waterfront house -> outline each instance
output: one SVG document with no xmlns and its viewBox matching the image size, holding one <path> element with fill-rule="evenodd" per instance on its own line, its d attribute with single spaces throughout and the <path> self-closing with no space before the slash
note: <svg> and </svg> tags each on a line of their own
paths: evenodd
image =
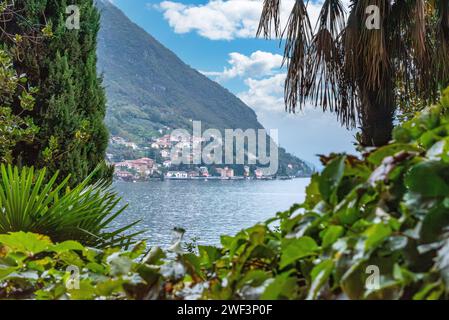
<svg viewBox="0 0 449 320">
<path fill-rule="evenodd" d="M 188 173 L 188 177 L 195 178 L 200 176 L 199 172 L 195 171 L 191 171 L 189 172 Z"/>
<path fill-rule="evenodd" d="M 250 175 L 250 167 L 248 166 L 244 166 L 244 177 L 249 177 Z"/>
<path fill-rule="evenodd" d="M 184 171 L 170 171 L 166 173 L 166 178 L 171 179 L 188 179 L 188 173 Z"/>
<path fill-rule="evenodd" d="M 135 180 L 136 178 L 133 174 L 127 171 L 125 171 L 117 170 L 119 171 L 115 171 L 114 176 L 122 180 L 127 181 Z"/>
<path fill-rule="evenodd" d="M 200 175 L 203 177 L 209 177 L 209 172 L 207 167 L 201 167 L 199 168 L 200 172 Z"/>
<path fill-rule="evenodd" d="M 224 167 L 226 168 L 217 168 L 216 170 L 219 175 L 223 178 L 230 178 L 234 177 L 234 170 L 228 167 Z"/>
<path fill-rule="evenodd" d="M 261 179 L 263 176 L 263 171 L 260 169 L 256 169 L 254 172 L 256 179 Z"/>
<path fill-rule="evenodd" d="M 153 159 L 147 158 L 140 158 L 142 159 L 132 160 L 128 160 L 114 164 L 115 168 L 122 171 L 133 170 L 144 176 L 148 176 L 153 174 L 154 168 L 155 163 Z"/>
</svg>

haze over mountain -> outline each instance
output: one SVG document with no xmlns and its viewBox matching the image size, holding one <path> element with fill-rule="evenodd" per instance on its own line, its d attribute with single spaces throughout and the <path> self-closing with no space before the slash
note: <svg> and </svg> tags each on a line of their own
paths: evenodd
<svg viewBox="0 0 449 320">
<path fill-rule="evenodd" d="M 187 65 L 143 29 L 128 19 L 125 14 L 107 0 L 98 0 L 97 5 L 101 13 L 101 28 L 98 40 L 98 71 L 103 74 L 108 101 L 108 109 L 106 121 L 112 135 L 118 135 L 135 142 L 142 142 L 155 135 L 159 129 L 166 127 L 191 129 L 193 120 L 202 121 L 203 128 L 232 129 L 259 129 L 263 128 L 259 122 L 255 112 L 229 91 Z M 292 161 L 307 171 L 309 167 L 303 162 L 280 149 L 281 162 Z"/>
</svg>

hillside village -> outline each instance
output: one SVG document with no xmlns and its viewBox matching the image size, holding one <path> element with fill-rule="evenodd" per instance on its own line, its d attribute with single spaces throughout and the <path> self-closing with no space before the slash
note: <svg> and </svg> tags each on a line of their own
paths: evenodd
<svg viewBox="0 0 449 320">
<path fill-rule="evenodd" d="M 147 146 L 143 147 L 133 142 L 128 141 L 122 137 L 113 135 L 110 139 L 110 146 L 125 148 L 131 150 L 136 154 L 152 154 L 154 157 L 143 157 L 135 159 L 127 159 L 116 161 L 117 156 L 111 153 L 107 154 L 108 162 L 115 167 L 115 171 L 114 175 L 117 180 L 128 181 L 144 181 L 154 179 L 162 180 L 166 179 L 170 180 L 207 179 L 236 180 L 241 179 L 254 179 L 269 180 L 277 178 L 273 176 L 264 176 L 263 171 L 259 168 L 255 166 L 243 166 L 239 174 L 235 169 L 230 166 L 223 166 L 219 167 L 213 166 L 177 165 L 172 164 L 171 157 L 172 149 L 181 143 L 188 143 L 188 147 L 192 150 L 195 143 L 205 142 L 197 137 L 190 138 L 190 142 L 181 142 L 179 138 L 166 134 L 157 138 L 153 138 Z M 280 177 L 284 179 L 302 176 L 301 172 L 294 172 L 292 164 L 287 165 L 291 170 L 291 174 Z M 194 155 L 190 154 L 187 159 L 192 159 Z"/>
</svg>

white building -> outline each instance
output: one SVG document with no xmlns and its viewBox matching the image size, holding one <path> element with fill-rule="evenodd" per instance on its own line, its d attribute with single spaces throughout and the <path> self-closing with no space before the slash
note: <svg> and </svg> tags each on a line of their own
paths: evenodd
<svg viewBox="0 0 449 320">
<path fill-rule="evenodd" d="M 161 153 L 161 157 L 165 158 L 169 158 L 170 156 L 171 155 L 169 150 L 164 150 L 166 149 L 162 150 L 161 149 L 160 155 Z"/>
<path fill-rule="evenodd" d="M 170 171 L 166 173 L 166 177 L 168 178 L 183 179 L 187 179 L 188 177 L 188 173 L 183 171 Z"/>
<path fill-rule="evenodd" d="M 163 166 L 166 168 L 170 168 L 172 165 L 172 161 L 170 160 L 166 160 L 163 162 Z"/>
</svg>

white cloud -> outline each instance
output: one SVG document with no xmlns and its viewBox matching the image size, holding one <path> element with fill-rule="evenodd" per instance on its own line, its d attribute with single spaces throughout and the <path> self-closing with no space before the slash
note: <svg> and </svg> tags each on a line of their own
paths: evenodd
<svg viewBox="0 0 449 320">
<path fill-rule="evenodd" d="M 284 112 L 284 97 L 283 99 L 285 74 L 278 74 L 271 77 L 259 80 L 249 78 L 245 80 L 245 84 L 248 86 L 248 90 L 238 94 L 238 97 L 257 112 Z"/>
<path fill-rule="evenodd" d="M 283 59 L 282 55 L 257 50 L 248 56 L 237 52 L 233 52 L 229 54 L 230 59 L 228 61 L 230 68 L 224 68 L 224 72 L 203 72 L 203 74 L 216 78 L 217 81 L 224 81 L 238 77 L 245 78 L 249 77 L 256 78 L 269 76 L 280 71 Z"/>
<path fill-rule="evenodd" d="M 159 6 L 163 12 L 165 18 L 176 33 L 186 33 L 196 31 L 200 35 L 209 39 L 216 40 L 222 39 L 229 40 L 236 38 L 247 38 L 255 35 L 257 28 L 255 22 L 259 18 L 260 10 L 260 2 L 256 0 L 231 0 L 225 1 L 217 0 L 213 0 L 204 5 L 185 5 L 177 2 L 167 1 L 161 2 Z"/>
<path fill-rule="evenodd" d="M 176 33 L 181 33 L 195 32 L 204 37 L 213 40 L 231 40 L 237 38 L 255 38 L 263 5 L 263 0 L 211 0 L 205 4 L 188 5 L 172 1 L 164 1 L 160 3 L 158 7 L 163 13 L 164 17 Z M 309 2 L 308 9 L 310 20 L 314 27 L 324 0 L 318 0 L 315 2 Z M 286 23 L 291 10 L 296 0 L 283 0 L 281 3 L 281 23 Z M 342 2 L 346 3 L 350 0 L 345 0 Z"/>
<path fill-rule="evenodd" d="M 320 108 L 315 108 L 309 104 L 305 106 L 304 110 L 296 114 L 290 114 L 285 111 L 285 107 L 283 95 L 284 89 L 285 74 L 277 74 L 264 79 L 258 80 L 249 78 L 245 82 L 248 87 L 247 91 L 238 94 L 239 98 L 256 111 L 259 120 L 266 129 L 274 129 L 278 130 L 280 145 L 289 151 L 314 164 L 318 167 L 321 167 L 318 159 L 317 154 L 326 154 L 337 151 L 341 152 L 356 153 L 352 143 L 355 131 L 349 131 L 340 125 L 335 115 L 328 112 L 324 113 Z"/>
</svg>

